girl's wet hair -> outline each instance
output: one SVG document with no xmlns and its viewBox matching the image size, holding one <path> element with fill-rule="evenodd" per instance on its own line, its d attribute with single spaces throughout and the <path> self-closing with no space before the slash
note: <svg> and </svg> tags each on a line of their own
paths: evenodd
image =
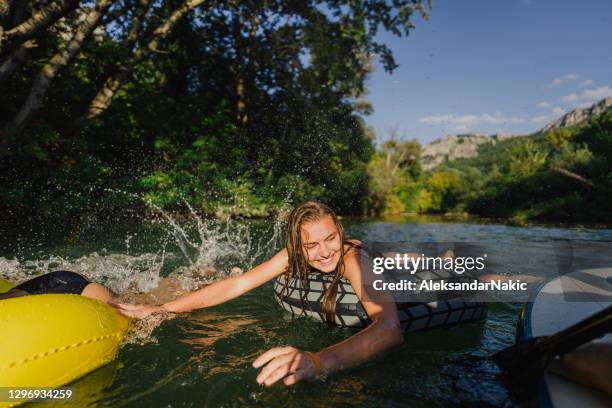
<svg viewBox="0 0 612 408">
<path fill-rule="evenodd" d="M 339 261 L 333 273 L 333 280 L 326 285 L 323 300 L 323 314 L 325 321 L 329 324 L 335 324 L 335 316 L 336 298 L 339 281 L 344 275 L 344 257 L 345 253 L 344 246 L 346 242 L 343 228 L 338 218 L 331 208 L 324 204 L 316 201 L 308 201 L 292 209 L 288 219 L 286 241 L 286 247 L 288 254 L 288 268 L 285 274 L 285 291 L 288 292 L 291 283 L 299 283 L 301 301 L 303 310 L 305 310 L 305 301 L 309 287 L 308 277 L 312 270 L 305 255 L 301 235 L 301 228 L 305 223 L 318 221 L 328 216 L 333 220 L 338 232 L 341 244 Z M 285 292 L 284 296 L 289 295 Z"/>
</svg>

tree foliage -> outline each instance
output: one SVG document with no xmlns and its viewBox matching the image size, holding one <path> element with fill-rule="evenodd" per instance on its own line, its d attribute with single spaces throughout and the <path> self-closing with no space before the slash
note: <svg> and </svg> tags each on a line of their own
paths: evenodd
<svg viewBox="0 0 612 408">
<path fill-rule="evenodd" d="M 376 38 L 381 29 L 400 36 L 411 30 L 414 12 L 424 14 L 429 5 L 417 0 L 381 1 L 314 1 L 90 0 L 78 2 L 59 0 L 0 1 L 0 130 L 2 187 L 0 193 L 7 214 L 28 216 L 34 224 L 50 217 L 85 222 L 90 212 L 116 214 L 112 209 L 96 210 L 97 205 L 121 201 L 115 191 L 125 192 L 125 200 L 133 194 L 145 194 L 151 205 L 180 210 L 184 199 L 205 212 L 252 216 L 272 213 L 287 201 L 320 197 L 344 213 L 358 213 L 363 210 L 368 192 L 367 164 L 375 149 L 361 117 L 370 107 L 362 101 L 365 80 L 376 57 L 389 72 L 397 66 L 389 49 Z"/>
<path fill-rule="evenodd" d="M 546 133 L 508 139 L 495 146 L 483 148 L 477 158 L 453 161 L 446 165 L 459 175 L 459 183 L 451 188 L 450 194 L 456 197 L 455 201 L 441 206 L 438 211 L 465 211 L 490 217 L 510 218 L 520 222 L 535 219 L 562 221 L 612 222 L 612 214 L 608 203 L 612 193 L 612 169 L 609 164 L 612 156 L 612 111 L 608 111 L 601 116 L 591 119 L 588 123 L 571 128 L 555 129 Z"/>
<path fill-rule="evenodd" d="M 548 132 L 507 139 L 494 145 L 481 145 L 478 157 L 447 162 L 427 172 L 421 173 L 418 160 L 407 167 L 401 166 L 398 151 L 414 142 L 403 143 L 393 139 L 380 146 L 369 165 L 371 181 L 369 202 L 371 212 L 469 213 L 494 218 L 510 219 L 520 223 L 535 219 L 554 221 L 589 222 L 612 222 L 612 211 L 609 202 L 612 192 L 612 109 L 580 126 L 552 130 Z"/>
</svg>

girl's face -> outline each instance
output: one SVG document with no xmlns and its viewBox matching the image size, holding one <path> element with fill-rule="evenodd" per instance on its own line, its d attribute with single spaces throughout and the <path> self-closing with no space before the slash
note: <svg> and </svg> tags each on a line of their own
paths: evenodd
<svg viewBox="0 0 612 408">
<path fill-rule="evenodd" d="M 309 265 L 318 270 L 325 273 L 334 271 L 340 259 L 341 240 L 339 232 L 331 216 L 325 216 L 319 220 L 304 223 L 301 227 L 301 237 L 304 255 Z"/>
</svg>

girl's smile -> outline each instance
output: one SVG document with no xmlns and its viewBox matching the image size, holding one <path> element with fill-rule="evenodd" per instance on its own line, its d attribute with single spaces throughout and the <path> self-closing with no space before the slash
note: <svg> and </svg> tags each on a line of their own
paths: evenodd
<svg viewBox="0 0 612 408">
<path fill-rule="evenodd" d="M 301 235 L 303 246 L 304 254 L 310 266 L 323 272 L 331 272 L 335 270 L 339 261 L 341 244 L 340 234 L 331 216 L 326 216 L 318 220 L 304 223 L 301 228 Z"/>
</svg>

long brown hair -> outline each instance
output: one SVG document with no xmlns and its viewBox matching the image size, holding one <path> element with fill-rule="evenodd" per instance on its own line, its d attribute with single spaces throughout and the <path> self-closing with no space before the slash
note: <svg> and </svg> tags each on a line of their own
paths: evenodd
<svg viewBox="0 0 612 408">
<path fill-rule="evenodd" d="M 288 254 L 288 267 L 285 273 L 285 287 L 287 291 L 291 282 L 299 282 L 300 288 L 300 296 L 303 306 L 309 287 L 308 276 L 311 272 L 311 268 L 304 254 L 301 230 L 302 225 L 308 222 L 318 221 L 327 216 L 331 217 L 338 231 L 341 244 L 339 261 L 333 273 L 333 280 L 326 285 L 324 283 L 323 314 L 325 321 L 329 324 L 335 324 L 336 297 L 339 283 L 344 274 L 344 257 L 345 253 L 344 246 L 346 242 L 343 228 L 338 218 L 331 208 L 326 205 L 316 201 L 308 201 L 293 209 L 288 218 L 286 242 L 286 247 Z"/>
</svg>

